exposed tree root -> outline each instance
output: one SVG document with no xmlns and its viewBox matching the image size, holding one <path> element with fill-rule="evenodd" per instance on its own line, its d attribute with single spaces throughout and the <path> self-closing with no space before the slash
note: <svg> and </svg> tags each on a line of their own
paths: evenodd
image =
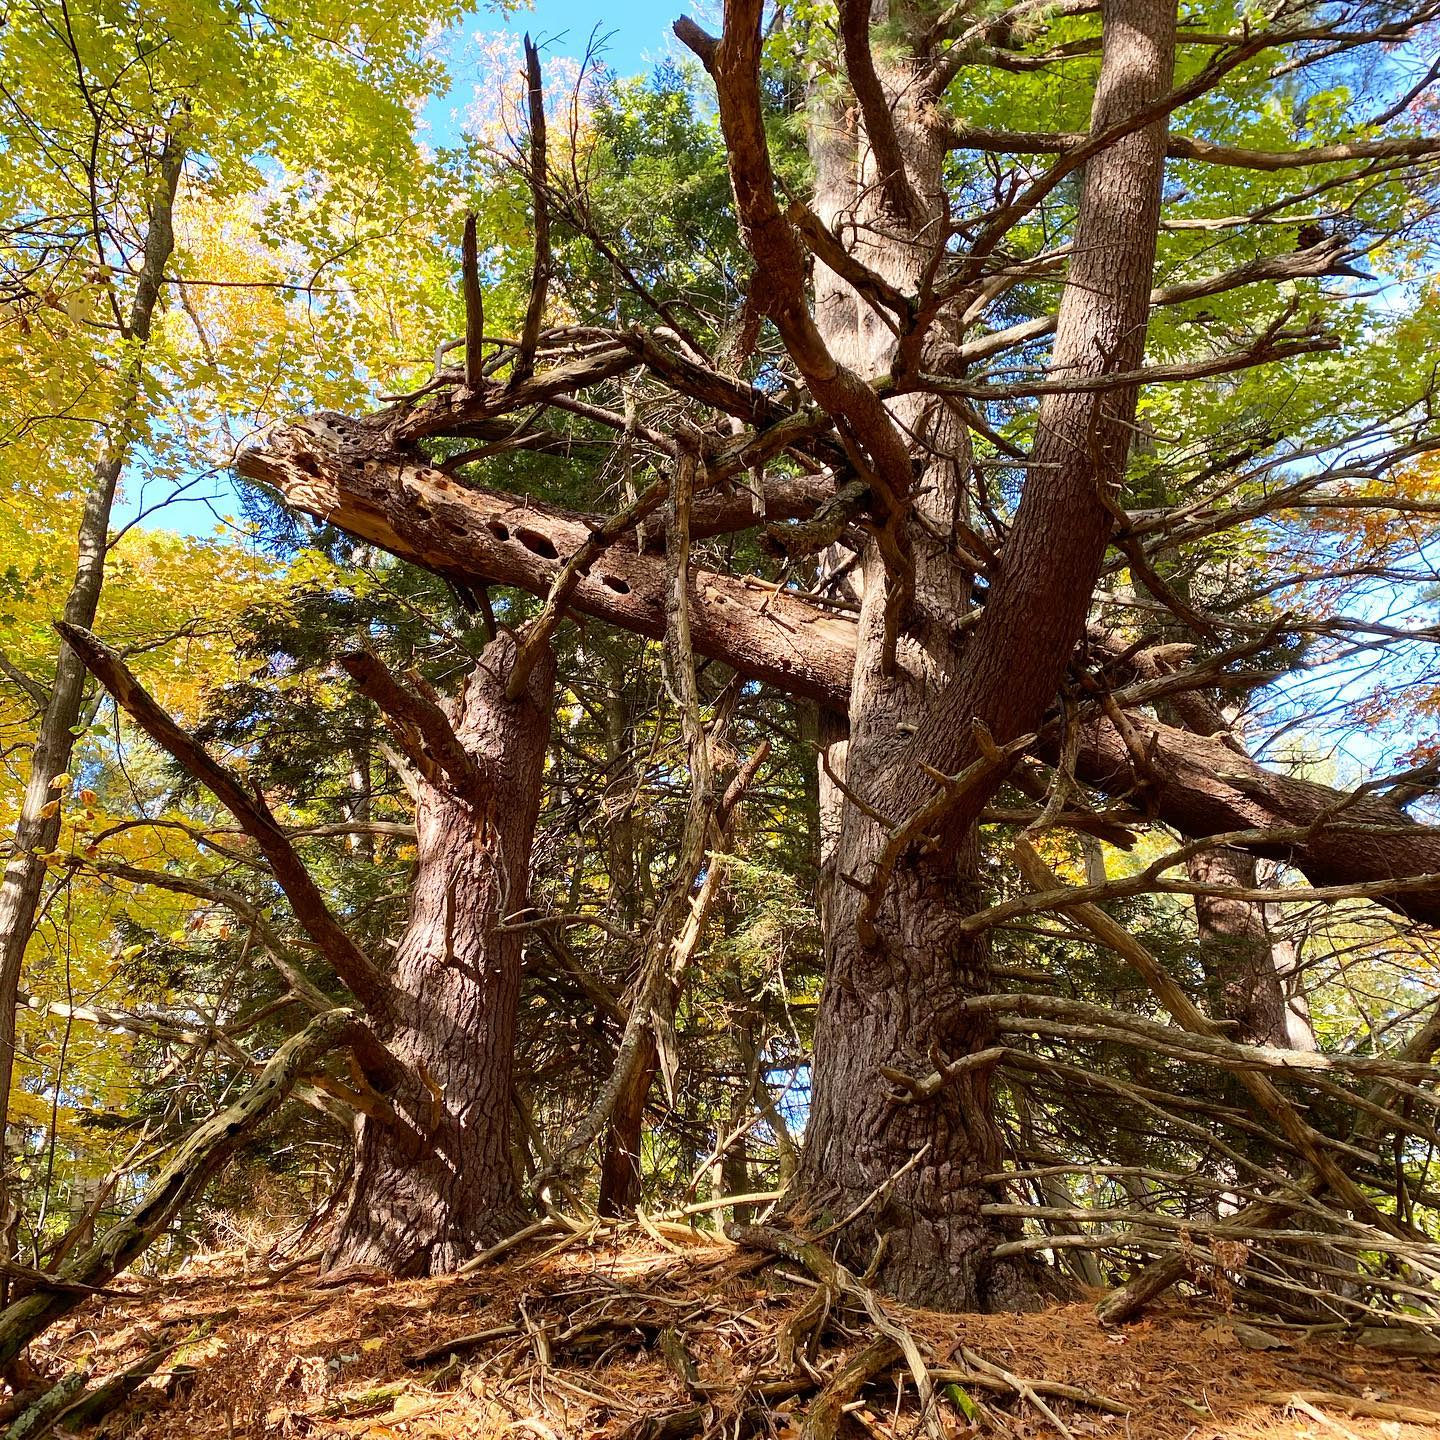
<svg viewBox="0 0 1440 1440">
<path fill-rule="evenodd" d="M 1427 1359 L 1387 1354 L 1365 1332 L 1328 1332 L 1314 1339 L 1279 1325 L 1267 1348 L 1249 1349 L 1247 1328 L 1212 1308 L 1169 1306 L 1120 1337 L 1102 1328 L 1084 1303 L 1029 1315 L 952 1316 L 876 1301 L 862 1279 L 836 1268 L 821 1246 L 794 1236 L 758 1252 L 697 1232 L 679 1254 L 662 1248 L 638 1225 L 555 1223 L 565 1231 L 563 1250 L 537 1231 L 475 1276 L 392 1282 L 373 1278 L 321 1289 L 300 1271 L 262 1285 L 229 1270 L 135 1283 L 121 1296 L 91 1298 L 32 1348 L 38 1369 L 55 1381 L 90 1364 L 112 1377 L 88 1393 L 124 1407 L 112 1421 L 138 1440 L 219 1440 L 232 1434 L 435 1437 L 469 1433 L 640 1440 L 769 1440 L 917 1440 L 928 1428 L 949 1440 L 984 1434 L 1180 1440 L 1188 1433 L 1266 1440 L 1345 1431 L 1361 1440 L 1420 1440 L 1440 1423 L 1440 1382 Z M 69 1427 L 79 1388 L 46 1413 Z M 1296 1374 L 1334 1377 L 1323 1390 L 1295 1390 Z M 915 1372 L 918 1363 L 929 1397 L 928 1413 Z"/>
</svg>

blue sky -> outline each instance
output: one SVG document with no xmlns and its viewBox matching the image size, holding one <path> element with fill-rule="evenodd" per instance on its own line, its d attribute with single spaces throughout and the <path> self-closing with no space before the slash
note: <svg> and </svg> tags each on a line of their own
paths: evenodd
<svg viewBox="0 0 1440 1440">
<path fill-rule="evenodd" d="M 547 55 L 582 56 L 593 30 L 608 38 L 603 57 L 609 68 L 623 75 L 635 74 L 680 51 L 669 28 L 681 14 L 688 13 L 703 22 L 710 3 L 681 0 L 629 0 L 622 6 L 599 5 L 590 0 L 540 0 L 531 8 L 521 8 L 507 18 L 487 8 L 470 17 L 458 28 L 450 65 L 462 95 L 466 88 L 465 40 L 480 33 L 502 31 L 518 37 L 527 31 Z M 426 118 L 440 123 L 447 107 L 443 99 L 427 109 Z"/>
</svg>

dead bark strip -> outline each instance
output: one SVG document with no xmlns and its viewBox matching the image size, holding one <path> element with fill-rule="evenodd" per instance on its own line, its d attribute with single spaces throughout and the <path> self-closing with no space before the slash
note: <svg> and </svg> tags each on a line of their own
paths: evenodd
<svg viewBox="0 0 1440 1440">
<path fill-rule="evenodd" d="M 527 84 L 528 140 L 533 216 L 534 258 L 531 287 L 517 353 L 510 384 L 517 387 L 531 376 L 549 287 L 552 265 L 547 187 L 547 139 L 543 84 L 538 50 L 527 32 L 523 42 Z"/>
<path fill-rule="evenodd" d="M 168 1226 L 182 1208 L 195 1200 L 213 1175 L 243 1141 L 280 1106 L 297 1083 L 329 1051 L 352 1040 L 365 1026 L 353 1010 L 335 1009 L 316 1017 L 278 1050 L 240 1099 L 196 1128 L 181 1145 L 134 1212 L 112 1225 L 97 1245 L 62 1268 L 55 1279 L 69 1287 L 101 1287 L 128 1267 Z M 35 1292 L 0 1312 L 0 1365 L 7 1364 L 36 1336 L 83 1301 L 85 1290 L 57 1289 Z"/>
</svg>

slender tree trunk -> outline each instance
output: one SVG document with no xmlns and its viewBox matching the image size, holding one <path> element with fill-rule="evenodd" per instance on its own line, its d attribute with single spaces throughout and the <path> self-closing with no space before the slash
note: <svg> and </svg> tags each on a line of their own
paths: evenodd
<svg viewBox="0 0 1440 1440">
<path fill-rule="evenodd" d="M 35 929 L 46 867 L 42 856 L 54 848 L 61 826 L 61 816 L 49 806 L 59 798 L 54 781 L 67 772 L 75 743 L 87 671 L 79 658 L 63 641 L 41 722 L 8 863 L 0 884 L 0 1117 L 7 1116 L 14 1071 L 17 995 L 25 953 Z M 146 345 L 162 293 L 164 272 L 173 250 L 173 209 L 185 154 L 184 144 L 172 134 L 161 155 L 140 270 L 128 320 L 132 350 L 125 364 L 104 448 L 94 466 L 79 525 L 75 575 L 62 612 L 66 622 L 89 629 L 94 623 L 103 584 L 110 520 L 117 484 L 139 434 L 139 405 Z M 0 1120 L 0 1219 L 6 1234 L 12 1233 L 16 1212 L 9 1191 L 4 1149 L 4 1123 Z"/>
<path fill-rule="evenodd" d="M 601 1215 L 620 1215 L 634 1208 L 641 1194 L 641 1153 L 645 1109 L 653 1083 L 661 1071 L 660 1034 L 669 1034 L 710 910 L 724 883 L 727 866 L 722 852 L 728 843 L 736 803 L 769 750 L 765 744 L 747 762 L 716 809 L 690 812 L 680 860 L 647 938 L 626 1027 L 609 1084 L 598 1105 L 607 1110 L 598 1203 Z M 572 1159 L 589 1140 L 584 1121 L 567 1145 Z"/>
<path fill-rule="evenodd" d="M 621 924 L 633 929 L 637 918 L 637 880 L 633 802 L 636 779 L 632 756 L 636 737 L 625 693 L 626 666 L 618 649 L 606 649 L 605 662 L 608 685 L 604 711 L 608 757 L 606 802 L 609 815 L 606 831 L 610 888 Z M 633 1209 L 641 1194 L 640 1154 L 645 1106 L 658 1061 L 652 1036 L 647 1036 L 643 1056 L 616 1100 L 603 1139 L 597 1212 L 605 1216 L 619 1216 Z"/>
<path fill-rule="evenodd" d="M 369 825 L 373 817 L 372 757 L 373 739 L 370 726 L 367 722 L 363 732 L 352 741 L 349 783 L 351 797 L 346 808 L 350 820 L 361 826 Z M 376 857 L 376 838 L 374 834 L 362 832 L 349 837 L 349 848 L 373 863 Z"/>
<path fill-rule="evenodd" d="M 1236 1022 L 1230 1038 L 1250 1043 L 1290 1046 L 1293 1038 L 1302 1041 L 1298 1048 L 1314 1048 L 1313 1037 L 1304 1045 L 1309 1023 L 1293 1023 L 1281 967 L 1286 961 L 1293 970 L 1293 949 L 1272 935 L 1265 904 L 1203 893 L 1194 899 L 1202 966 L 1213 1016 Z M 1252 854 L 1223 846 L 1194 855 L 1186 863 L 1187 877 L 1196 883 L 1219 888 L 1258 889 L 1260 864 Z M 1197 734 L 1234 744 L 1226 717 L 1209 696 L 1199 691 L 1179 697 L 1161 710 L 1166 719 Z"/>
<path fill-rule="evenodd" d="M 640 1160 L 644 1126 L 644 1109 L 659 1065 L 652 1036 L 641 1042 L 644 1051 L 633 1074 L 617 1099 L 606 1130 L 601 1162 L 597 1210 L 600 1215 L 610 1217 L 623 1215 L 633 1210 L 640 1197 L 642 1176 Z"/>
<path fill-rule="evenodd" d="M 1294 941 L 1275 936 L 1271 930 L 1271 957 L 1284 1002 L 1284 1039 L 1278 1042 L 1292 1049 L 1315 1052 L 1320 1048 L 1313 1026 L 1304 976 L 1300 968 L 1297 948 Z M 1267 911 L 1267 924 L 1271 919 L 1270 910 L 1279 907 L 1270 907 Z"/>
<path fill-rule="evenodd" d="M 637 839 L 634 812 L 637 783 L 634 756 L 636 736 L 627 685 L 630 667 L 620 647 L 629 643 L 618 639 L 601 650 L 607 687 L 603 705 L 607 753 L 605 801 L 607 861 L 610 888 L 620 924 L 633 930 L 638 915 L 637 872 Z"/>
<path fill-rule="evenodd" d="M 447 777 L 424 780 L 417 810 L 418 863 L 407 924 L 394 960 L 395 1010 L 385 1038 L 393 1052 L 420 1075 L 434 1096 L 430 1150 L 417 1158 L 394 1127 L 361 1117 L 351 1191 L 329 1263 L 378 1265 L 406 1275 L 441 1274 L 518 1226 L 524 1215 L 510 1148 L 514 1051 L 522 942 L 520 933 L 503 929 L 504 917 L 524 907 L 551 720 L 554 665 L 548 653 L 532 669 L 526 692 L 514 703 L 504 698 L 515 642 L 503 633 L 485 652 L 447 712 L 456 737 L 477 768 L 474 783 L 465 786 Z"/>
</svg>

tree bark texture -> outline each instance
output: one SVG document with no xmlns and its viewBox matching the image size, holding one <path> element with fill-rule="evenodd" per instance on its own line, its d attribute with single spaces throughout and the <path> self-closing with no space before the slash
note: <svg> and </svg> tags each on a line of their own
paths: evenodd
<svg viewBox="0 0 1440 1440">
<path fill-rule="evenodd" d="M 428 1151 L 418 1156 L 396 1128 L 370 1116 L 359 1119 L 355 1168 L 345 1213 L 328 1262 L 378 1265 L 409 1276 L 447 1272 L 522 1223 L 523 1211 L 510 1149 L 514 1051 L 522 935 L 504 928 L 505 917 L 524 908 L 550 728 L 554 667 L 548 651 L 532 668 L 525 694 L 512 703 L 504 698 L 515 642 L 503 633 L 486 651 L 446 711 L 456 737 L 474 769 L 470 776 L 432 775 L 423 782 L 417 812 L 417 857 L 408 920 L 394 959 L 387 1041 L 393 1053 L 418 1073 L 433 1097 Z"/>
<path fill-rule="evenodd" d="M 882 1234 L 886 1245 L 878 1280 L 893 1295 L 959 1310 L 1023 1301 L 1020 1270 L 992 1273 L 988 1252 L 1001 1236 L 979 1209 L 988 1197 L 978 1178 L 1001 1164 L 987 1074 L 968 1075 L 923 1105 L 897 1107 L 878 1065 L 922 1069 L 933 1050 L 952 1056 L 985 1046 L 986 1026 L 956 1020 L 955 1002 L 988 986 L 988 943 L 955 934 L 955 924 L 980 902 L 975 844 L 903 867 L 888 890 L 873 943 L 863 943 L 856 925 L 862 899 L 852 883 L 870 878 L 887 835 L 881 823 L 844 798 L 822 768 L 822 808 L 827 820 L 823 917 L 826 969 L 812 1065 L 812 1102 L 797 1182 L 796 1212 L 814 1211 L 838 1220 L 883 1186 L 884 1194 L 838 1235 L 841 1259 L 864 1271 Z M 970 581 L 931 534 L 947 535 L 961 499 L 967 434 L 939 405 L 909 397 L 890 404 L 898 422 L 928 436 L 935 450 L 918 478 L 920 524 L 909 525 L 917 612 L 937 619 L 899 636 L 893 665 L 886 655 L 887 602 L 892 581 L 877 545 L 869 546 L 860 571 L 861 604 L 846 737 L 829 746 L 830 769 L 879 813 L 899 822 L 906 813 L 897 784 L 907 740 L 962 662 L 958 644 L 941 617 L 956 617 L 969 606 Z M 925 217 L 898 213 L 880 180 L 880 164 L 853 112 L 816 101 L 809 144 L 816 173 L 815 213 L 830 230 L 855 234 L 858 258 L 903 293 L 914 293 L 926 248 L 916 229 L 939 223 L 939 149 L 913 104 L 902 101 L 906 75 L 886 72 L 882 80 L 895 104 L 894 125 L 908 162 L 904 185 L 930 201 Z M 863 373 L 883 374 L 895 351 L 894 335 L 845 281 L 817 261 L 814 304 L 820 333 L 836 360 Z"/>
<path fill-rule="evenodd" d="M 955 1308 L 1011 1306 L 1035 1298 L 1024 1263 L 993 1259 L 1003 1222 L 985 1213 L 984 1175 L 1001 1168 L 987 1069 L 979 1065 L 903 1105 L 884 1069 L 916 1073 L 989 1047 L 989 951 L 965 922 L 985 903 L 975 827 L 1006 771 L 992 747 L 1057 749 L 1051 712 L 1084 629 L 1124 484 L 1149 312 L 1165 155 L 1176 24 L 1175 0 L 1104 0 L 1102 60 L 1094 101 L 1089 156 L 1024 493 L 999 556 L 967 556 L 968 427 L 960 403 L 915 378 L 960 370 L 961 325 L 920 305 L 941 270 L 979 288 L 1003 259 L 1004 225 L 970 233 L 971 252 L 955 248 L 943 178 L 948 133 L 924 88 L 926 19 L 882 0 L 840 0 L 839 40 L 855 103 L 830 83 L 811 109 L 815 207 L 778 204 L 759 92 L 761 0 L 726 0 L 723 38 L 676 26 L 715 79 L 741 235 L 755 265 L 751 298 L 775 326 L 815 413 L 867 493 L 858 621 L 762 583 L 686 570 L 695 652 L 845 713 L 846 731 L 825 736 L 837 781 L 823 780 L 826 983 L 815 1041 L 812 1104 L 797 1205 L 842 1218 L 835 1241 L 848 1262 L 866 1269 L 877 1252 L 880 1283 L 901 1298 Z M 402 446 L 439 434 L 481 434 L 502 410 L 539 403 L 646 365 L 682 393 L 761 431 L 800 435 L 802 412 L 626 332 L 551 370 L 522 376 L 512 393 L 434 393 L 412 408 L 362 422 L 314 416 L 247 455 L 241 468 L 305 509 L 406 558 L 468 583 L 492 581 L 547 595 L 561 566 L 593 539 L 587 518 L 462 484 Z M 1380 797 L 1342 804 L 1334 791 L 1266 773 L 1219 742 L 1133 714 L 1126 737 L 1090 709 L 1079 718 L 1077 774 L 1194 836 L 1253 828 L 1244 853 L 1289 859 L 1319 882 L 1440 873 L 1440 832 L 1413 825 Z M 667 572 L 642 546 L 607 548 L 566 593 L 569 608 L 657 639 L 666 632 Z M 1440 882 L 1392 900 L 1409 915 L 1440 917 Z M 725 468 L 712 445 L 701 467 Z M 968 777 L 939 791 L 936 775 Z M 905 823 L 933 805 L 913 835 Z M 616 1169 L 612 1192 L 634 1185 Z M 984 603 L 971 587 L 984 568 Z M 1048 181 L 1072 172 L 1059 160 Z"/>
<path fill-rule="evenodd" d="M 1130 798 L 1147 813 L 1191 838 L 1242 830 L 1275 831 L 1245 843 L 1247 852 L 1293 864 L 1316 884 L 1345 884 L 1440 873 L 1440 829 L 1416 823 L 1379 794 L 1352 803 L 1333 787 L 1267 770 L 1222 743 L 1131 711 L 1127 717 L 1145 761 L 1141 765 L 1114 726 L 1098 716 L 1081 727 L 1076 777 L 1113 796 Z M 569 553 L 590 533 L 585 516 L 461 485 L 413 458 L 376 456 L 373 435 L 361 422 L 325 415 L 294 424 L 241 457 L 241 473 L 274 488 L 294 507 L 468 586 L 507 585 L 544 598 Z M 857 636 L 856 622 L 802 599 L 696 568 L 692 573 L 692 616 L 696 652 L 800 698 L 813 699 L 842 718 L 848 710 Z M 664 562 L 617 544 L 575 589 L 570 609 L 652 639 L 664 632 Z M 1398 912 L 1428 924 L 1440 924 L 1439 879 L 1434 886 L 1401 894 L 1385 902 Z M 826 732 L 834 770 L 847 742 Z M 1036 750 L 1053 758 L 1056 749 L 1042 737 Z"/>
<path fill-rule="evenodd" d="M 992 1039 L 989 1023 L 962 1003 L 989 988 L 989 943 L 960 926 L 983 903 L 975 819 L 1004 770 L 970 793 L 944 844 L 908 848 L 873 905 L 859 887 L 873 888 L 890 833 L 934 793 L 919 764 L 953 770 L 978 758 L 971 726 L 978 717 L 1001 742 L 1039 727 L 1081 632 L 1112 522 L 1105 498 L 1122 480 L 1136 396 L 1117 390 L 1098 403 L 1089 395 L 1050 396 L 1041 409 L 1037 459 L 976 635 L 966 643 L 953 624 L 970 606 L 972 577 L 949 548 L 964 507 L 968 438 L 964 425 L 940 402 L 910 398 L 890 403 L 898 428 L 922 438 L 905 548 L 914 559 L 914 606 L 891 659 L 886 627 L 896 578 L 878 543 L 867 548 L 849 711 L 848 788 L 864 802 L 843 804 L 826 909 L 826 982 L 816 1029 L 811 1110 L 799 1179 L 800 1204 L 842 1216 L 864 1209 L 838 1236 L 841 1256 L 863 1269 L 882 1242 L 879 1281 L 901 1299 L 953 1309 L 1008 1308 L 1036 1303 L 1036 1282 L 1023 1262 L 992 1259 L 1002 1224 L 981 1212 L 990 1196 L 981 1176 L 1001 1168 L 988 1068 L 972 1068 L 917 1104 L 899 1105 L 881 1067 L 925 1074 L 937 1054 L 952 1058 L 984 1050 Z M 1135 368 L 1143 352 L 1164 148 L 1164 124 L 1140 131 L 1093 160 L 1085 173 L 1074 257 L 1060 312 L 1054 368 L 1068 374 Z M 856 257 L 903 294 L 918 290 L 928 235 L 944 221 L 940 148 L 909 70 L 898 66 L 865 76 L 884 92 L 860 103 L 867 124 L 886 128 L 886 143 L 864 130 L 852 150 L 830 125 L 813 139 L 819 215 L 854 223 Z M 1105 57 L 1093 120 L 1099 130 L 1163 93 L 1171 73 L 1175 10 L 1164 0 L 1116 0 L 1105 9 Z M 817 313 L 829 348 L 869 374 L 885 373 L 895 354 L 895 339 L 869 306 L 823 277 L 817 284 Z M 904 155 L 903 183 L 886 187 L 885 154 Z M 853 82 L 860 38 L 846 35 Z M 938 327 L 929 344 L 954 339 Z M 887 15 L 867 9 L 864 26 Z"/>
<path fill-rule="evenodd" d="M 1288 1004 L 1275 963 L 1275 939 L 1271 934 L 1263 904 L 1221 895 L 1196 895 L 1195 906 L 1203 969 L 1215 1016 L 1236 1023 L 1229 1037 L 1247 1043 L 1289 1046 Z M 1227 888 L 1258 889 L 1257 863 L 1253 856 L 1219 847 L 1192 857 L 1186 863 L 1187 877 L 1197 883 Z"/>
</svg>

